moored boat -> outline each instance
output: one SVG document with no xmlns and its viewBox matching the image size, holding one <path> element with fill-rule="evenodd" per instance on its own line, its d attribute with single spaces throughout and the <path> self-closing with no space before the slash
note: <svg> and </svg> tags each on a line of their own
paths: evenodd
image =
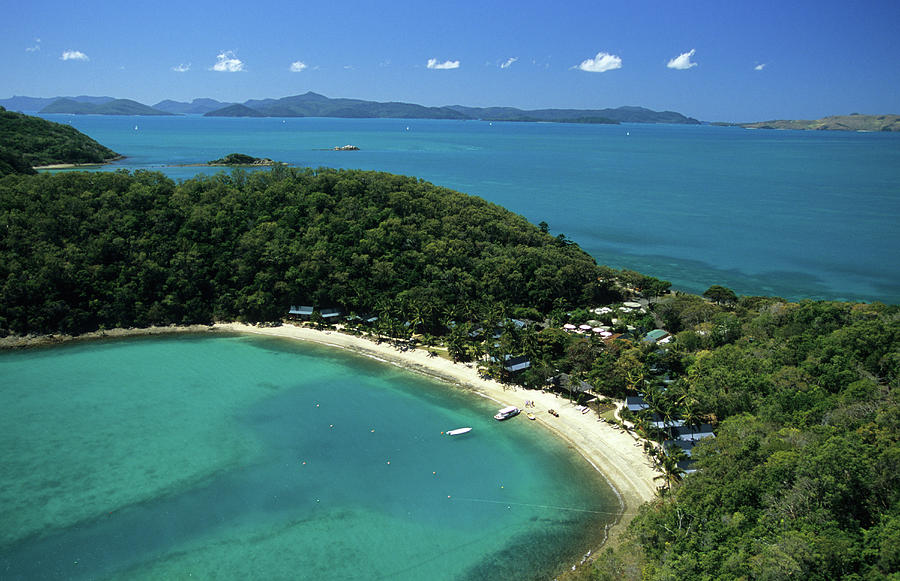
<svg viewBox="0 0 900 581">
<path fill-rule="evenodd" d="M 470 427 L 462 427 L 464 428 L 460 428 L 447 431 L 446 434 L 452 436 L 464 434 L 469 432 L 473 429 Z"/>
<path fill-rule="evenodd" d="M 521 410 L 514 406 L 507 406 L 509 407 L 502 408 L 494 417 L 496 420 L 501 421 L 509 418 L 519 414 Z"/>
</svg>

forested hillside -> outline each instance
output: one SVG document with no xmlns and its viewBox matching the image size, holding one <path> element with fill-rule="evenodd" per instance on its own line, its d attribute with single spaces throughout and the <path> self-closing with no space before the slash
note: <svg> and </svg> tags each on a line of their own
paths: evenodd
<svg viewBox="0 0 900 581">
<path fill-rule="evenodd" d="M 805 579 L 897 579 L 900 574 L 900 396 L 900 310 L 895 306 L 805 301 L 795 305 L 776 298 L 744 298 L 716 305 L 697 297 L 683 296 L 663 299 L 655 309 L 672 329 L 681 329 L 671 347 L 650 350 L 635 364 L 642 373 L 652 367 L 665 370 L 672 382 L 640 381 L 653 412 L 691 424 L 713 422 L 717 437 L 706 439 L 693 450 L 696 472 L 686 475 L 672 459 L 685 459 L 677 450 L 660 460 L 672 490 L 663 489 L 659 500 L 643 507 L 629 528 L 626 541 L 614 551 L 608 551 L 595 563 L 592 579 Z M 635 418 L 640 431 L 655 439 L 646 416 Z"/>
<path fill-rule="evenodd" d="M 9 173 L 33 173 L 32 167 L 54 164 L 102 163 L 120 157 L 117 153 L 107 148 L 70 126 L 51 122 L 40 118 L 7 111 L 0 106 L 0 176 Z"/>
<path fill-rule="evenodd" d="M 496 303 L 545 311 L 557 304 L 581 304 L 616 295 L 611 282 L 599 282 L 603 270 L 575 244 L 549 235 L 501 207 L 412 178 L 372 172 L 279 168 L 268 171 L 199 177 L 177 184 L 157 172 L 73 173 L 24 177 L 8 176 L 0 182 L 0 327 L 14 334 L 63 332 L 75 334 L 103 327 L 210 322 L 214 320 L 274 321 L 283 317 L 291 304 L 333 305 L 352 311 L 370 311 L 385 301 L 399 301 L 426 313 L 425 327 L 437 333 L 442 317 L 458 317 Z"/>
</svg>

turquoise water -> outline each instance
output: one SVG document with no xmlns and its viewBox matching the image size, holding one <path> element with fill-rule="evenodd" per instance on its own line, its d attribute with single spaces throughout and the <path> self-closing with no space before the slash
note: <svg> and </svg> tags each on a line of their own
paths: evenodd
<svg viewBox="0 0 900 581">
<path fill-rule="evenodd" d="M 542 579 L 576 561 L 601 535 L 620 507 L 613 491 L 564 445 L 522 418 L 500 423 L 490 418 L 496 406 L 395 367 L 331 349 L 280 340 L 229 336 L 178 337 L 95 342 L 0 354 L 0 523 L 0 579 L 157 579 L 180 578 L 329 579 Z M 446 437 L 440 432 L 464 425 L 475 428 L 468 436 Z"/>
<path fill-rule="evenodd" d="M 636 125 L 619 126 L 378 119 L 240 119 L 189 117 L 156 118 L 52 115 L 48 119 L 67 122 L 128 157 L 117 167 L 158 169 L 176 178 L 192 177 L 202 169 L 165 167 L 171 164 L 204 162 L 235 151 L 300 165 L 374 169 L 415 176 L 498 203 L 535 222 L 546 221 L 554 234 L 565 233 L 601 262 L 618 268 L 627 267 L 672 281 L 676 288 L 700 293 L 712 284 L 725 284 L 741 294 L 775 294 L 789 299 L 816 298 L 900 302 L 900 227 L 900 136 L 894 134 L 757 130 L 706 126 Z M 358 152 L 322 151 L 347 142 L 362 147 Z"/>
</svg>

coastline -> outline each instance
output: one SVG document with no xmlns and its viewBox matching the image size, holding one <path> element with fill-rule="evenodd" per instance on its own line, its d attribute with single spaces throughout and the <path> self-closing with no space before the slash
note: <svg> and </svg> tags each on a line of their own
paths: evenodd
<svg viewBox="0 0 900 581">
<path fill-rule="evenodd" d="M 126 159 L 126 156 L 120 156 L 122 155 L 100 162 L 78 163 L 69 163 L 51 164 L 33 167 L 34 170 L 56 170 L 73 169 L 96 168 L 103 167 L 117 161 Z"/>
<path fill-rule="evenodd" d="M 612 424 L 597 421 L 595 414 L 581 414 L 571 402 L 552 393 L 507 386 L 480 376 L 474 363 L 464 364 L 428 355 L 427 351 L 420 349 L 401 351 L 386 343 L 376 343 L 369 339 L 332 330 L 320 330 L 288 324 L 273 326 L 256 326 L 240 323 L 219 323 L 212 325 L 169 326 L 103 330 L 75 336 L 66 335 L 16 336 L 0 338 L 0 350 L 52 346 L 77 341 L 143 336 L 214 333 L 254 334 L 303 341 L 344 349 L 422 374 L 496 402 L 499 407 L 511 405 L 523 408 L 525 400 L 534 401 L 535 408 L 527 408 L 538 418 L 534 423 L 563 440 L 583 457 L 611 486 L 619 497 L 621 513 L 619 518 L 607 531 L 606 537 L 591 553 L 596 555 L 600 549 L 615 543 L 635 514 L 640 505 L 656 498 L 656 484 L 654 479 L 658 474 L 636 438 Z M 554 417 L 546 412 L 554 408 L 560 416 Z"/>
<path fill-rule="evenodd" d="M 615 524 L 608 529 L 605 541 L 591 552 L 596 555 L 598 549 L 616 541 L 636 513 L 638 506 L 655 498 L 657 490 L 654 478 L 659 474 L 643 451 L 643 447 L 631 434 L 605 422 L 599 422 L 594 414 L 581 414 L 570 401 L 550 393 L 504 385 L 496 381 L 482 378 L 473 364 L 454 363 L 446 359 L 429 356 L 426 350 L 420 349 L 401 351 L 386 343 L 378 344 L 371 340 L 331 330 L 320 330 L 288 324 L 269 327 L 259 327 L 241 323 L 219 323 L 210 328 L 215 331 L 262 335 L 310 342 L 322 345 L 345 349 L 420 373 L 494 401 L 500 406 L 514 405 L 523 409 L 525 399 L 533 401 L 536 407 L 527 409 L 537 416 L 535 423 L 562 439 L 580 454 L 616 491 L 622 512 Z M 547 413 L 547 409 L 555 409 L 560 417 L 554 417 Z"/>
</svg>

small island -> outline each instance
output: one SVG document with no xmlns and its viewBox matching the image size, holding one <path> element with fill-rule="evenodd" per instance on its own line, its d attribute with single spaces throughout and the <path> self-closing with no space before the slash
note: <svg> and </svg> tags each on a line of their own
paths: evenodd
<svg viewBox="0 0 900 581">
<path fill-rule="evenodd" d="M 849 131 L 866 132 L 893 132 L 900 131 L 900 115 L 868 115 L 852 114 L 850 115 L 835 115 L 813 120 L 775 120 L 747 123 L 716 123 L 712 125 L 725 126 L 735 126 L 747 129 L 811 130 Z"/>
<path fill-rule="evenodd" d="M 360 148 L 357 146 L 348 144 L 348 145 L 341 146 L 337 146 L 333 148 L 332 147 L 332 151 L 358 151 Z"/>
<path fill-rule="evenodd" d="M 222 158 L 207 162 L 206 165 L 211 166 L 267 166 L 284 165 L 281 163 L 268 158 L 260 158 L 240 153 L 231 153 Z"/>
</svg>

